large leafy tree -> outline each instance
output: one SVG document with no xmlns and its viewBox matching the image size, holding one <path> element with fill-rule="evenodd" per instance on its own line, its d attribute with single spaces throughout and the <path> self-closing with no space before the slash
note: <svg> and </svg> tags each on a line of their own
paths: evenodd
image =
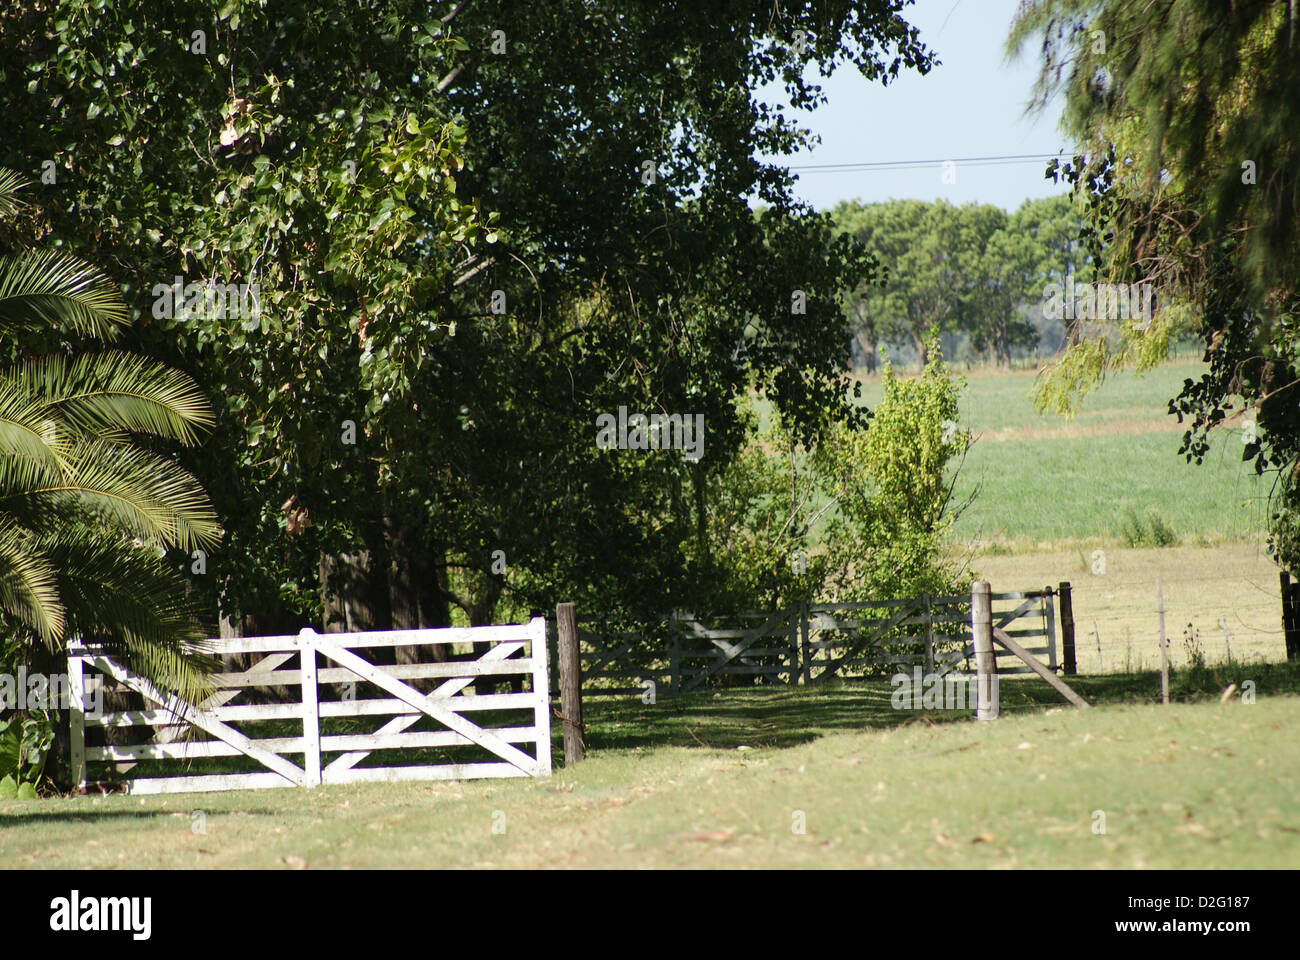
<svg viewBox="0 0 1300 960">
<path fill-rule="evenodd" d="M 143 447 L 135 438 L 150 437 L 191 446 L 213 423 L 206 400 L 189 376 L 144 358 L 116 350 L 86 350 L 85 341 L 119 339 L 128 314 L 116 286 L 100 271 L 61 252 L 20 249 L 0 258 L 0 332 L 5 336 L 0 381 L 0 664 L 47 661 L 72 636 L 99 644 L 136 672 L 192 701 L 204 690 L 205 661 L 190 652 L 204 635 L 181 578 L 158 557 L 169 548 L 184 553 L 212 549 L 220 532 L 211 505 L 199 483 L 165 454 Z M 17 192 L 29 184 L 12 172 L 0 170 L 0 215 L 10 220 L 22 212 Z"/>
<path fill-rule="evenodd" d="M 1192 421 L 1182 446 L 1189 459 L 1200 460 L 1210 448 L 1209 432 L 1245 409 L 1255 407 L 1253 429 L 1244 434 L 1244 456 L 1260 470 L 1278 470 L 1272 533 L 1279 563 L 1300 571 L 1300 539 L 1296 535 L 1300 490 L 1294 480 L 1300 460 L 1300 383 L 1296 371 L 1300 231 L 1293 216 L 1300 196 L 1300 60 L 1294 4 L 1278 0 L 1226 4 L 1197 0 L 1160 0 L 1142 4 L 1040 0 L 1025 4 L 1008 39 L 1011 52 L 1041 35 L 1042 73 L 1036 95 L 1040 102 L 1060 92 L 1066 97 L 1065 125 L 1081 147 L 1078 157 L 1052 173 L 1067 177 L 1091 209 L 1086 238 L 1095 263 L 1108 279 L 1120 282 L 1142 280 L 1156 284 L 1157 320 L 1142 331 L 1130 325 L 1109 343 L 1100 337 L 1077 345 L 1046 382 L 1047 399 L 1063 406 L 1114 367 L 1129 363 L 1148 364 L 1165 355 L 1170 334 L 1185 324 L 1198 332 L 1206 346 L 1207 371 L 1170 402 L 1171 412 Z"/>
<path fill-rule="evenodd" d="M 661 607 L 689 583 L 679 544 L 705 527 L 703 486 L 744 440 L 734 399 L 757 387 L 808 431 L 847 414 L 842 373 L 847 336 L 835 297 L 871 273 L 870 258 L 789 197 L 790 174 L 754 156 L 795 151 L 809 135 L 750 91 L 779 80 L 793 106 L 814 107 L 823 96 L 803 68 L 847 65 L 880 82 L 933 62 L 894 2 L 827 0 L 773 8 L 741 3 L 428 4 L 327 2 L 170 4 L 62 0 L 1 13 L 6 160 L 32 169 L 53 160 L 51 231 L 62 242 L 148 279 L 127 294 L 144 321 L 141 344 L 194 370 L 218 407 L 214 441 L 189 463 L 212 487 L 231 536 L 199 589 L 220 589 L 224 612 L 258 617 L 248 628 L 283 628 L 333 614 L 358 627 L 447 623 L 453 605 L 474 622 L 491 616 L 498 601 L 541 607 L 560 597 Z M 704 460 L 597 450 L 595 416 L 622 407 L 706 416 Z M 260 318 L 153 318 L 150 284 L 192 279 L 260 284 Z M 770 206 L 757 220 L 745 200 L 752 194 Z M 103 210 L 93 230 L 76 214 Z"/>
<path fill-rule="evenodd" d="M 972 204 L 958 209 L 959 237 L 958 259 L 961 266 L 957 288 L 961 305 L 961 325 L 970 336 L 974 349 L 985 351 L 990 361 L 1006 367 L 1010 365 L 1012 348 L 1027 345 L 1033 336 L 1033 328 L 1019 313 L 1035 282 L 1039 253 L 1032 239 L 1009 229 L 1006 211 L 990 205 Z"/>
</svg>

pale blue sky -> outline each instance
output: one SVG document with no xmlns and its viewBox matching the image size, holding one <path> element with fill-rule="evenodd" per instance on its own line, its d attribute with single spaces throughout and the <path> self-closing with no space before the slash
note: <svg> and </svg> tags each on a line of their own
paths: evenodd
<svg viewBox="0 0 1300 960">
<path fill-rule="evenodd" d="M 1057 129 L 1059 103 L 1037 116 L 1023 116 L 1037 72 L 1036 45 L 1031 43 L 1019 60 L 1004 61 L 1004 42 L 1020 0 L 920 0 L 902 13 L 943 63 L 925 76 L 906 70 L 886 88 L 866 81 L 850 67 L 821 82 L 829 101 L 813 113 L 792 112 L 800 122 L 822 137 L 821 144 L 786 161 L 799 177 L 795 195 L 824 210 L 841 200 L 881 201 L 893 198 L 946 199 L 955 204 L 982 201 L 1013 211 L 1023 200 L 1064 192 L 1063 188 L 1043 178 L 1044 161 L 984 165 L 956 164 L 955 183 L 943 184 L 939 163 L 911 169 L 848 171 L 804 171 L 797 168 L 806 165 L 1048 154 L 1054 155 L 1067 144 Z M 760 96 L 787 105 L 779 92 L 767 87 Z"/>
</svg>

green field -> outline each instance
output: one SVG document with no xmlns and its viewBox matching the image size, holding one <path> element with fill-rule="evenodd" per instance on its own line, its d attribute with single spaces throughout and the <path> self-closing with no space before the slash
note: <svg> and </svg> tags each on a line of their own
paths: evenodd
<svg viewBox="0 0 1300 960">
<path fill-rule="evenodd" d="M 1300 704 L 1297 669 L 1273 666 L 1175 677 L 1174 691 L 1189 702 L 1155 706 L 1156 675 L 1079 679 L 1078 690 L 1106 707 L 1080 711 L 1056 706 L 1057 697 L 1036 679 L 1003 682 L 1004 717 L 994 723 L 971 723 L 969 711 L 924 715 L 890 710 L 887 684 L 771 692 L 737 691 L 645 706 L 636 701 L 589 706 L 589 761 L 541 780 L 379 784 L 164 797 L 108 796 L 0 803 L 0 868 L 356 868 L 939 867 L 1172 868 L 1294 867 L 1300 858 L 1300 744 L 1291 732 Z M 1218 683 L 1258 677 L 1258 702 L 1218 704 Z"/>
<path fill-rule="evenodd" d="M 1117 539 L 1119 518 L 1127 502 L 1143 514 L 1154 506 L 1184 544 L 1213 543 L 1228 539 L 1262 539 L 1270 477 L 1258 477 L 1249 464 L 1242 464 L 1240 418 L 1222 429 L 1203 465 L 1189 464 L 1177 453 L 1185 427 L 1167 412 L 1168 401 L 1179 393 L 1183 380 L 1198 377 L 1203 364 L 1179 360 L 1140 375 L 1126 372 L 1112 377 L 1086 399 L 1073 419 L 1035 413 L 1031 397 L 1036 375 L 1031 371 L 971 372 L 961 399 L 961 428 L 971 430 L 977 439 L 966 457 L 957 488 L 958 500 L 976 492 L 976 499 L 960 519 L 955 532 L 960 539 L 1023 549 L 1031 545 Z M 878 378 L 863 385 L 868 404 L 876 403 L 882 392 Z"/>
</svg>

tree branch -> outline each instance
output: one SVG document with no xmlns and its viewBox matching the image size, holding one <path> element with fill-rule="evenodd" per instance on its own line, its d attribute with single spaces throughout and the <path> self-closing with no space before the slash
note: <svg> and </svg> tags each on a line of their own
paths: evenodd
<svg viewBox="0 0 1300 960">
<path fill-rule="evenodd" d="M 460 12 L 464 7 L 468 5 L 468 0 L 462 0 L 462 2 L 457 3 L 451 11 L 445 16 L 440 19 L 440 23 L 444 25 L 449 24 Z"/>
<path fill-rule="evenodd" d="M 462 63 L 450 71 L 437 85 L 436 92 L 441 93 L 445 91 L 455 80 L 463 70 L 466 65 Z"/>
</svg>

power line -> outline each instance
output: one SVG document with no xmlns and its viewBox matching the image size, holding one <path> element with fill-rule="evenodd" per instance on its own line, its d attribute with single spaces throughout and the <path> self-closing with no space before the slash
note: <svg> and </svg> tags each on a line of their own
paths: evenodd
<svg viewBox="0 0 1300 960">
<path fill-rule="evenodd" d="M 1061 156 L 1058 154 L 1027 154 L 995 156 L 955 158 L 942 158 L 926 160 L 904 160 L 869 162 L 865 161 L 840 163 L 796 165 L 789 167 L 792 171 L 815 172 L 865 172 L 873 170 L 901 170 L 940 166 L 946 163 L 963 164 L 970 166 L 983 166 L 1024 163 L 1042 162 Z"/>
</svg>

